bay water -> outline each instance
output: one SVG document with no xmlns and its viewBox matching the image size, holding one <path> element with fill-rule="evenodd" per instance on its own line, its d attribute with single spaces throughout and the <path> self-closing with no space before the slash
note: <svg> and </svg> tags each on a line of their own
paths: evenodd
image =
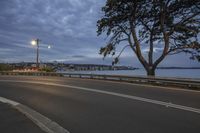
<svg viewBox="0 0 200 133">
<path fill-rule="evenodd" d="M 156 76 L 161 77 L 170 77 L 185 78 L 189 78 L 200 79 L 200 69 L 157 69 L 156 72 Z M 135 76 L 146 76 L 146 71 L 143 69 L 138 69 L 134 70 L 110 70 L 106 71 L 108 70 L 102 71 L 63 71 L 60 73 L 72 73 L 89 74 L 93 74 L 110 75 L 118 75 Z"/>
</svg>

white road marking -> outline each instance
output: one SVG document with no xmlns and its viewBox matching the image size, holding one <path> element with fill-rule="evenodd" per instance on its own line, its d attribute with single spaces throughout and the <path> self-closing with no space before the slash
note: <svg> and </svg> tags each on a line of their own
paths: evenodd
<svg viewBox="0 0 200 133">
<path fill-rule="evenodd" d="M 47 83 L 31 81 L 20 81 L 14 80 L 16 81 L 10 80 L 0 80 L 0 82 L 5 82 L 22 83 L 30 83 L 35 84 L 48 85 L 52 86 L 65 87 L 81 90 L 93 92 L 104 94 L 116 96 L 124 98 L 126 98 L 130 99 L 144 102 L 149 103 L 155 104 L 157 105 L 161 105 L 167 107 L 175 108 L 181 110 L 192 112 L 200 114 L 200 109 L 186 106 L 170 103 L 157 100 L 150 99 L 146 98 L 140 97 L 129 95 L 118 93 L 106 91 L 94 89 L 82 87 L 67 85 L 58 84 L 54 83 Z"/>
<path fill-rule="evenodd" d="M 153 88 L 161 88 L 167 90 L 180 91 L 191 92 L 200 93 L 200 91 L 198 90 L 187 89 L 185 88 L 175 87 L 159 86 L 148 84 L 135 83 L 123 82 L 119 81 L 105 80 L 94 79 L 84 78 L 86 79 L 82 78 L 76 78 L 62 77 L 63 78 L 72 79 L 87 80 L 87 81 L 90 80 L 101 81 L 110 83 L 121 84 L 136 86 L 146 87 Z M 63 80 L 52 79 L 48 79 L 44 78 L 43 80 L 48 81 L 61 81 Z M 3 77 L 11 77 L 9 76 L 3 75 L 5 76 Z M 27 79 L 27 76 L 19 76 L 22 77 L 26 77 Z"/>
<path fill-rule="evenodd" d="M 153 88 L 160 88 L 168 90 L 179 91 L 191 92 L 200 93 L 200 91 L 199 90 L 195 90 L 182 88 L 178 87 L 180 88 L 176 87 L 178 88 L 172 87 L 159 86 L 148 84 L 143 84 L 137 83 L 139 84 L 135 83 L 124 82 L 114 81 L 105 80 L 91 79 L 78 79 L 81 80 L 91 80 L 102 81 L 110 83 L 122 84 L 136 86 L 146 87 Z"/>
<path fill-rule="evenodd" d="M 65 129 L 55 122 L 51 120 L 43 115 L 28 107 L 24 105 L 19 103 L 3 97 L 0 97 L 0 102 L 6 103 L 11 105 L 16 109 L 25 115 L 31 120 L 44 131 L 48 133 L 71 133 Z"/>
<path fill-rule="evenodd" d="M 43 115 L 33 110 L 26 106 L 19 104 L 21 105 L 16 106 L 17 109 L 24 114 L 36 124 L 42 129 L 48 133 L 71 133 L 65 129 L 55 122 L 51 120 Z"/>
<path fill-rule="evenodd" d="M 12 106 L 16 106 L 20 104 L 16 102 L 2 97 L 0 97 L 0 102 L 6 103 L 12 105 Z"/>
</svg>

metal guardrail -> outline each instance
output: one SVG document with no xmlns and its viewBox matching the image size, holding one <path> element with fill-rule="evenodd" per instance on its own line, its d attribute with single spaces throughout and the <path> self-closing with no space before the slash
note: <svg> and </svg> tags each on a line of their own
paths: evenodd
<svg viewBox="0 0 200 133">
<path fill-rule="evenodd" d="M 82 78 L 89 79 L 108 80 L 125 82 L 143 84 L 149 84 L 163 86 L 170 86 L 186 88 L 198 90 L 200 90 L 200 79 L 193 79 L 175 78 L 171 78 L 157 77 L 133 76 L 115 75 L 106 75 L 90 74 L 86 74 L 68 73 L 61 73 L 43 72 L 10 72 L 2 71 L 4 72 L 0 72 L 0 75 L 15 75 L 34 76 L 57 76 L 61 77 L 63 76 L 73 78 Z"/>
<path fill-rule="evenodd" d="M 107 75 L 89 74 L 82 74 L 68 73 L 64 73 L 62 74 L 66 77 L 75 78 L 84 78 L 91 79 L 106 80 L 119 81 L 133 83 L 148 84 L 164 86 L 169 86 L 180 87 L 193 89 L 200 90 L 200 79 L 193 79 L 175 78 L 171 78 L 157 77 L 153 77 L 147 76 L 149 77 L 141 76 L 132 76 L 114 75 Z"/>
</svg>

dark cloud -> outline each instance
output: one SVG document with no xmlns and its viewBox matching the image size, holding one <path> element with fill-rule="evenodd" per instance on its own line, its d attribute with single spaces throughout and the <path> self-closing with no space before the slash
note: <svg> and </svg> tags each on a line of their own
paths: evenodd
<svg viewBox="0 0 200 133">
<path fill-rule="evenodd" d="M 32 49 L 29 43 L 32 38 L 40 38 L 44 44 L 49 44 L 53 45 L 53 49 L 45 52 L 42 48 L 42 55 L 52 60 L 67 56 L 78 54 L 81 52 L 87 52 L 82 54 L 91 54 L 90 52 L 98 53 L 98 49 L 102 43 L 100 38 L 97 38 L 96 33 L 96 21 L 99 15 L 99 8 L 103 5 L 104 1 L 84 0 L 85 1 L 79 0 L 27 0 L 0 0 L 0 44 L 1 50 L 8 51 L 8 49 L 21 49 L 22 53 L 24 54 L 24 58 L 21 58 L 21 60 L 29 60 L 33 58 L 27 58 L 26 54 L 30 54 L 30 50 L 27 49 Z M 1 58 L 5 58 L 13 54 L 14 55 L 12 61 L 15 60 L 16 56 L 14 53 L 7 52 L 7 54 L 1 52 Z M 9 57 L 8 61 L 11 59 Z"/>
<path fill-rule="evenodd" d="M 105 3 L 106 0 L 0 0 L 0 62 L 10 62 L 31 61 L 35 61 L 35 48 L 30 45 L 30 41 L 34 38 L 39 38 L 43 41 L 40 50 L 40 60 L 45 61 L 54 61 L 54 60 L 66 62 L 79 63 L 90 63 L 107 64 L 111 64 L 112 58 L 110 57 L 102 61 L 102 57 L 98 53 L 100 48 L 105 42 L 104 37 L 97 37 L 96 32 L 96 22 L 101 16 L 101 8 Z M 140 66 L 138 61 L 134 55 L 132 51 L 128 50 L 122 55 L 120 63 L 122 65 L 131 65 Z M 173 60 L 173 58 L 169 58 L 166 62 L 168 63 L 170 62 L 176 64 L 178 63 Z M 47 49 L 47 44 L 52 44 L 52 50 Z M 187 61 L 180 63 L 188 65 Z M 190 63 L 193 65 L 199 65 L 196 63 Z M 178 55 L 177 58 L 181 58 Z M 156 50 L 159 51 L 159 48 Z"/>
</svg>

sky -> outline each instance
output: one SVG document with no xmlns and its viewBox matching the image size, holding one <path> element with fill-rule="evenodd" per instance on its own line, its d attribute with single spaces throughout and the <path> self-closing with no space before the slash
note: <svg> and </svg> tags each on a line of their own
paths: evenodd
<svg viewBox="0 0 200 133">
<path fill-rule="evenodd" d="M 106 0 L 0 0 L 0 62 L 6 63 L 9 62 L 31 62 L 35 61 L 36 55 L 36 48 L 30 44 L 31 40 L 37 38 L 41 39 L 40 46 L 40 61 L 45 62 L 49 62 L 56 61 L 68 63 L 75 63 L 104 64 L 111 65 L 112 61 L 111 57 L 103 59 L 102 55 L 99 55 L 99 49 L 106 44 L 106 36 L 97 36 L 96 29 L 97 31 L 96 23 L 102 16 L 101 7 L 105 4 Z M 199 63 L 189 59 L 189 56 L 182 54 L 181 55 L 169 56 L 159 66 L 183 66 L 190 67 L 195 66 L 200 67 Z M 122 55 L 120 59 L 119 65 L 124 65 L 142 67 L 131 49 L 127 49 Z M 46 48 L 51 44 L 51 49 Z M 145 48 L 142 52 L 146 52 Z"/>
</svg>

